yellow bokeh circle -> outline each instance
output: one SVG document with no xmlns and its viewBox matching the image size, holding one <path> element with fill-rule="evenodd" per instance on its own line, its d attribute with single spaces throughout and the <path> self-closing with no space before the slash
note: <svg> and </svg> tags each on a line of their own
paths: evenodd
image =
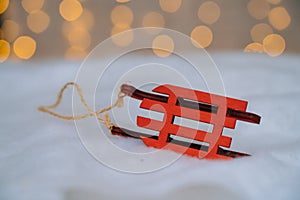
<svg viewBox="0 0 300 200">
<path fill-rule="evenodd" d="M 160 13 L 154 12 L 150 12 L 148 13 L 143 17 L 143 21 L 142 23 L 144 27 L 164 27 L 165 21 L 164 22 L 164 18 Z"/>
<path fill-rule="evenodd" d="M 277 5 L 278 4 L 282 1 L 280 0 L 264 0 L 271 4 Z"/>
<path fill-rule="evenodd" d="M 72 46 L 76 46 L 81 48 L 85 50 L 86 49 L 90 46 L 91 42 L 91 38 L 89 33 L 86 29 L 80 28 L 76 28 L 76 27 L 72 29 L 71 29 L 68 35 L 67 36 L 69 42 Z"/>
<path fill-rule="evenodd" d="M 160 35 L 156 37 L 155 37 L 152 43 L 152 49 L 155 55 L 159 56 L 160 57 L 166 57 L 173 53 L 174 47 L 174 42 L 172 38 L 170 36 L 166 35 Z"/>
<path fill-rule="evenodd" d="M 159 0 L 160 6 L 162 10 L 169 13 L 173 13 L 177 11 L 181 6 L 182 2 L 182 0 Z"/>
<path fill-rule="evenodd" d="M 112 10 L 111 15 L 111 19 L 112 23 L 116 26 L 123 27 L 129 27 L 132 23 L 133 19 L 133 15 L 132 11 L 129 7 L 122 5 L 118 6 L 117 6 Z"/>
<path fill-rule="evenodd" d="M 88 9 L 84 9 L 82 15 L 75 21 L 71 22 L 71 25 L 76 27 L 85 28 L 83 29 L 91 30 L 94 25 L 95 21 L 94 23 L 94 17 L 93 13 L 89 10 Z"/>
<path fill-rule="evenodd" d="M 18 24 L 15 21 L 11 20 L 5 20 L 2 25 L 3 35 L 4 39 L 8 41 L 9 42 L 13 42 L 18 35 L 19 33 L 19 29 L 20 29 Z"/>
<path fill-rule="evenodd" d="M 27 17 L 27 25 L 30 30 L 36 33 L 41 33 L 45 31 L 48 27 L 50 22 L 50 18 L 45 12 L 41 11 L 33 11 L 35 12 L 31 12 Z"/>
<path fill-rule="evenodd" d="M 258 19 L 258 20 L 263 19 L 268 16 L 269 10 L 270 10 L 270 6 L 266 1 L 262 0 L 250 0 L 247 5 L 247 8 L 249 13 L 253 18 Z"/>
<path fill-rule="evenodd" d="M 44 0 L 22 0 L 22 5 L 26 12 L 31 13 L 31 12 L 40 10 L 43 6 L 44 4 Z"/>
<path fill-rule="evenodd" d="M 128 46 L 132 42 L 134 37 L 133 32 L 130 27 L 126 27 L 114 26 L 111 31 L 112 40 L 114 44 L 121 47 Z"/>
<path fill-rule="evenodd" d="M 192 43 L 192 44 L 198 48 L 204 48 L 209 47 L 213 40 L 213 33 L 209 27 L 205 26 L 196 26 L 192 31 L 190 35 Z"/>
<path fill-rule="evenodd" d="M 289 14 L 285 8 L 281 7 L 277 7 L 275 8 L 274 8 L 270 11 L 268 16 L 270 24 L 275 28 L 278 30 L 283 30 L 287 28 L 290 24 L 291 22 L 291 18 Z"/>
<path fill-rule="evenodd" d="M 264 51 L 263 45 L 261 43 L 255 42 L 253 43 L 251 43 L 246 46 L 244 50 L 244 52 L 260 53 L 263 53 Z"/>
<path fill-rule="evenodd" d="M 251 36 L 253 41 L 257 42 L 262 43 L 263 39 L 268 35 L 273 33 L 273 30 L 271 26 L 267 24 L 263 23 L 262 23 L 255 25 L 251 30 Z"/>
<path fill-rule="evenodd" d="M 4 13 L 8 7 L 9 5 L 9 0 L 1 0 L 0 3 L 0 14 Z"/>
<path fill-rule="evenodd" d="M 277 34 L 269 34 L 263 41 L 263 47 L 265 52 L 269 55 L 273 57 L 275 57 L 281 55 L 284 51 L 286 46 L 285 41 L 285 40 L 281 35 Z"/>
<path fill-rule="evenodd" d="M 81 15 L 83 11 L 83 9 L 81 3 L 77 0 L 64 0 L 60 3 L 59 10 L 59 11 L 61 15 L 65 20 L 69 21 L 73 21 L 79 18 Z"/>
<path fill-rule="evenodd" d="M 116 2 L 121 3 L 126 3 L 130 1 L 131 0 L 116 0 Z"/>
<path fill-rule="evenodd" d="M 201 5 L 198 10 L 198 16 L 200 20 L 204 23 L 209 24 L 214 24 L 220 18 L 221 12 L 220 8 L 217 3 L 216 3 L 212 1 L 207 1 L 202 4 Z"/>
<path fill-rule="evenodd" d="M 65 53 L 65 58 L 72 60 L 80 60 L 84 59 L 87 55 L 86 51 L 80 47 L 76 46 L 71 46 L 70 49 L 69 47 Z"/>
<path fill-rule="evenodd" d="M 164 17 L 159 13 L 155 12 L 149 12 L 143 17 L 143 21 L 142 23 L 143 27 L 156 27 L 160 28 L 164 27 L 165 23 Z M 160 31 L 160 29 L 146 29 L 147 32 L 151 34 L 158 34 Z"/>
<path fill-rule="evenodd" d="M 7 41 L 3 40 L 0 40 L 0 63 L 4 62 L 9 56 L 10 54 L 10 45 Z"/>
<path fill-rule="evenodd" d="M 23 59 L 27 59 L 31 58 L 34 54 L 36 50 L 36 43 L 34 39 L 28 36 L 19 36 L 15 41 L 13 45 L 14 52 L 19 58 Z"/>
</svg>

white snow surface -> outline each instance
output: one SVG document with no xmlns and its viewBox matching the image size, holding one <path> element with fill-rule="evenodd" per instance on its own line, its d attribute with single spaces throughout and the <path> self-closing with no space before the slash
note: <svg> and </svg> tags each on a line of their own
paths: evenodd
<svg viewBox="0 0 300 200">
<path fill-rule="evenodd" d="M 42 200 L 113 199 L 258 199 L 300 199 L 300 95 L 300 55 L 284 55 L 277 58 L 270 58 L 264 55 L 232 53 L 214 53 L 212 57 L 220 70 L 228 96 L 244 99 L 249 102 L 247 110 L 262 115 L 261 125 L 255 125 L 243 122 L 238 122 L 233 135 L 233 149 L 249 153 L 253 156 L 229 161 L 218 161 L 204 160 L 183 156 L 171 165 L 155 172 L 138 174 L 126 173 L 112 169 L 100 163 L 85 149 L 78 136 L 74 122 L 61 120 L 38 111 L 37 106 L 50 104 L 55 100 L 57 92 L 66 82 L 74 81 L 80 63 L 55 60 L 1 64 L 0 71 L 1 110 L 0 133 L 0 200 Z M 63 103 L 57 111 L 65 113 L 72 113 L 70 89 L 65 95 Z M 148 149 L 142 142 L 131 139 L 126 139 L 116 136 L 114 140 L 121 141 L 122 145 L 136 145 L 140 148 Z M 168 151 L 165 156 L 173 153 Z"/>
</svg>

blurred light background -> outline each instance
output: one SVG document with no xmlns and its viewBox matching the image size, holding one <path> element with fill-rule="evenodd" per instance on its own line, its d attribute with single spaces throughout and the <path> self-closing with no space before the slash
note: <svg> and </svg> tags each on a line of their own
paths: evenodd
<svg viewBox="0 0 300 200">
<path fill-rule="evenodd" d="M 80 0 L 0 0 L 0 62 L 19 60 L 55 58 L 74 60 L 81 60 L 100 42 L 117 33 L 139 27 L 163 27 L 178 31 L 190 36 L 195 47 L 200 48 L 206 48 L 209 52 L 216 51 L 236 51 L 248 53 L 262 53 L 274 57 L 287 53 L 300 53 L 299 35 L 300 31 L 300 0 L 201 0 L 197 1 L 191 0 Z M 168 53 L 155 50 L 155 47 L 165 46 L 171 52 L 176 42 L 166 35 L 161 35 L 157 32 L 151 32 L 157 35 L 153 42 L 153 53 L 162 57 L 168 57 Z M 123 38 L 118 38 L 114 40 L 115 45 L 120 46 L 130 45 L 134 37 L 132 33 Z"/>
</svg>

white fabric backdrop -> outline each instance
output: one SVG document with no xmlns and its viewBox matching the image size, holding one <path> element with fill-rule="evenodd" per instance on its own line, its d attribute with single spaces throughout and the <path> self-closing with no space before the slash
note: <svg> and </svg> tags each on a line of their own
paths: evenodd
<svg viewBox="0 0 300 200">
<path fill-rule="evenodd" d="M 79 139 L 73 122 L 64 121 L 39 112 L 35 109 L 41 105 L 49 104 L 53 102 L 59 89 L 64 83 L 74 80 L 76 72 L 80 64 L 75 62 L 54 61 L 27 63 L 2 63 L 0 76 L 1 84 L 0 159 L 0 199 L 4 200 L 35 199 L 51 200 L 104 199 L 122 199 L 126 198 L 135 199 L 201 199 L 298 199 L 300 184 L 300 135 L 299 131 L 300 95 L 300 58 L 296 55 L 287 55 L 272 59 L 263 55 L 227 53 L 212 54 L 222 74 L 228 96 L 249 100 L 248 110 L 260 114 L 262 118 L 261 125 L 257 126 L 247 123 L 239 122 L 235 130 L 233 148 L 254 155 L 246 158 L 229 161 L 216 161 L 200 160 L 184 156 L 170 166 L 156 172 L 143 174 L 131 174 L 115 171 L 103 165 L 94 159 L 85 149 Z M 65 96 L 60 112 L 71 113 L 71 89 Z M 130 139 L 115 137 L 114 140 L 128 141 L 129 145 L 139 145 L 146 149 L 141 142 L 132 143 Z"/>
</svg>

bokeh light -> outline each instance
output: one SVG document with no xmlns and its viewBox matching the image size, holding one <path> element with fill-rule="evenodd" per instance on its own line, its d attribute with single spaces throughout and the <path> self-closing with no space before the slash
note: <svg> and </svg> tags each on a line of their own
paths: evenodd
<svg viewBox="0 0 300 200">
<path fill-rule="evenodd" d="M 263 45 L 261 43 L 255 42 L 253 43 L 251 43 L 246 46 L 244 50 L 244 52 L 260 53 L 263 53 L 264 51 Z"/>
<path fill-rule="evenodd" d="M 74 27 L 77 27 L 75 26 L 71 23 L 66 21 L 64 22 L 63 23 L 62 28 L 62 32 L 65 38 L 67 38 L 70 33 Z"/>
<path fill-rule="evenodd" d="M 182 0 L 159 0 L 160 6 L 162 10 L 169 13 L 173 13 L 177 11 L 180 7 L 182 3 Z"/>
<path fill-rule="evenodd" d="M 265 52 L 269 55 L 273 57 L 275 57 L 281 55 L 284 51 L 286 46 L 285 41 L 285 40 L 281 35 L 277 34 L 269 34 L 263 41 L 263 47 Z"/>
<path fill-rule="evenodd" d="M 247 6 L 248 11 L 251 16 L 256 19 L 263 19 L 267 16 L 270 9 L 270 6 L 266 1 L 262 0 L 250 0 Z"/>
<path fill-rule="evenodd" d="M 69 33 L 67 37 L 68 39 L 68 40 L 72 46 L 76 46 L 79 47 L 84 50 L 88 48 L 89 47 L 91 43 L 91 39 L 90 35 L 86 29 L 80 28 L 73 28 Z"/>
<path fill-rule="evenodd" d="M 0 3 L 0 14 L 4 13 L 8 7 L 9 5 L 9 0 L 1 0 Z"/>
<path fill-rule="evenodd" d="M 118 46 L 122 47 L 124 46 L 128 46 L 133 40 L 133 30 L 132 32 L 131 28 L 127 27 L 114 26 L 111 31 L 112 41 Z M 124 32 L 125 31 L 127 32 Z"/>
<path fill-rule="evenodd" d="M 71 60 L 81 60 L 85 58 L 87 54 L 85 50 L 80 47 L 76 46 L 70 46 L 72 47 L 68 48 L 65 54 L 65 58 Z"/>
<path fill-rule="evenodd" d="M 264 0 L 271 4 L 277 5 L 278 4 L 282 1 L 280 0 Z"/>
<path fill-rule="evenodd" d="M 159 13 L 155 12 L 149 12 L 143 17 L 143 21 L 142 23 L 143 27 L 156 27 L 160 28 L 164 27 L 165 23 L 164 17 Z M 152 34 L 156 34 L 160 31 L 157 29 L 147 29 L 147 33 L 148 32 Z"/>
<path fill-rule="evenodd" d="M 71 24 L 72 26 L 79 27 L 89 30 L 93 27 L 95 22 L 94 21 L 94 17 L 93 13 L 89 10 L 88 9 L 84 9 L 82 14 L 76 21 L 72 21 Z"/>
<path fill-rule="evenodd" d="M 61 0 L 54 7 L 47 4 L 46 0 L 22 0 L 16 1 L 0 0 L 0 14 L 4 12 L 0 26 L 0 39 L 9 43 L 10 54 L 8 59 L 31 57 L 35 54 L 37 40 L 42 54 L 47 51 L 41 50 L 47 48 L 47 37 L 56 37 L 56 17 L 60 16 L 64 19 L 58 27 L 63 34 L 61 38 L 57 38 L 60 47 L 67 46 L 64 50 L 66 58 L 70 58 L 74 55 L 86 55 L 92 46 L 109 36 L 116 36 L 111 40 L 119 47 L 130 45 L 135 40 L 132 28 L 139 26 L 155 28 L 145 30 L 145 34 L 151 34 L 158 37 L 153 40 L 153 44 L 157 44 L 160 38 L 166 37 L 166 42 L 161 41 L 163 46 L 174 47 L 175 43 L 168 35 L 161 36 L 161 28 L 170 28 L 190 35 L 192 44 L 198 48 L 206 48 L 214 44 L 211 49 L 227 47 L 238 49 L 244 48 L 244 52 L 264 52 L 271 56 L 279 56 L 287 49 L 285 41 L 289 42 L 289 50 L 295 51 L 297 44 L 293 42 L 295 36 L 292 32 L 296 24 L 292 23 L 294 13 L 293 4 L 280 0 L 248 0 L 242 3 L 229 3 L 225 5 L 218 0 L 208 0 L 189 2 L 178 0 L 159 0 L 154 3 L 141 3 L 148 9 L 138 10 L 140 5 L 128 0 L 115 0 L 108 3 L 99 8 L 89 7 L 97 4 L 89 4 L 87 0 Z M 31 45 L 33 53 L 31 56 L 23 56 L 20 48 L 16 54 L 14 48 L 20 47 L 22 37 L 18 37 L 28 34 L 36 45 Z M 172 51 L 164 51 L 155 49 L 155 54 L 167 57 Z M 128 30 L 127 34 L 116 35 Z M 182 19 L 186 24 L 178 23 Z M 102 18 L 96 21 L 96 16 Z M 47 33 L 41 34 L 48 29 Z M 241 10 L 236 10 L 239 6 Z M 102 9 L 106 9 L 104 14 Z M 239 38 L 235 37 L 234 32 Z M 190 13 L 192 7 L 193 13 Z M 107 19 L 111 21 L 110 25 Z"/>
<path fill-rule="evenodd" d="M 41 11 L 32 11 L 27 17 L 27 25 L 30 30 L 36 33 L 41 33 L 45 31 L 48 27 L 50 22 L 50 18 L 45 12 Z"/>
<path fill-rule="evenodd" d="M 278 7 L 274 8 L 270 11 L 268 16 L 270 24 L 275 28 L 278 30 L 283 30 L 289 26 L 291 22 L 291 18 L 289 14 L 285 8 L 281 7 Z"/>
<path fill-rule="evenodd" d="M 131 0 L 116 0 L 116 2 L 121 3 L 126 3 L 130 1 Z"/>
<path fill-rule="evenodd" d="M 36 43 L 34 39 L 28 36 L 19 36 L 15 41 L 13 45 L 14 52 L 19 58 L 23 59 L 27 59 L 31 58 L 34 54 L 36 50 Z"/>
<path fill-rule="evenodd" d="M 43 6 L 44 4 L 44 0 L 22 0 L 22 5 L 26 12 L 31 13 L 31 12 L 40 10 Z"/>
<path fill-rule="evenodd" d="M 129 7 L 122 5 L 118 6 L 117 6 L 112 10 L 111 15 L 111 20 L 114 25 L 122 28 L 131 26 L 133 19 L 133 15 L 132 11 Z"/>
<path fill-rule="evenodd" d="M 268 35 L 273 33 L 273 30 L 271 26 L 267 24 L 263 23 L 260 23 L 256 25 L 251 29 L 251 36 L 253 41 L 257 42 L 262 43 L 263 39 Z"/>
<path fill-rule="evenodd" d="M 174 42 L 172 38 L 170 36 L 166 35 L 160 35 L 156 37 L 155 37 L 152 43 L 152 49 L 155 55 L 159 56 L 160 57 L 168 57 L 173 52 L 174 48 Z"/>
<path fill-rule="evenodd" d="M 83 11 L 83 9 L 81 3 L 77 0 L 64 0 L 60 3 L 59 10 L 59 11 L 61 15 L 65 20 L 69 21 L 73 21 L 79 18 Z"/>
<path fill-rule="evenodd" d="M 10 45 L 7 41 L 3 40 L 0 40 L 0 63 L 4 62 L 9 56 L 10 54 Z"/>
<path fill-rule="evenodd" d="M 4 38 L 4 32 L 0 27 L 0 38 Z"/>
<path fill-rule="evenodd" d="M 204 23 L 209 24 L 214 24 L 220 17 L 221 11 L 219 5 L 212 1 L 207 1 L 202 4 L 201 5 L 198 10 L 198 16 L 200 20 Z"/>
<path fill-rule="evenodd" d="M 15 21 L 11 20 L 5 20 L 2 25 L 3 34 L 3 38 L 9 42 L 13 42 L 18 35 L 19 33 L 19 26 Z"/>
<path fill-rule="evenodd" d="M 210 28 L 206 26 L 196 26 L 192 31 L 190 35 L 192 43 L 192 44 L 198 48 L 204 48 L 209 47 L 213 40 L 213 34 Z"/>
</svg>

